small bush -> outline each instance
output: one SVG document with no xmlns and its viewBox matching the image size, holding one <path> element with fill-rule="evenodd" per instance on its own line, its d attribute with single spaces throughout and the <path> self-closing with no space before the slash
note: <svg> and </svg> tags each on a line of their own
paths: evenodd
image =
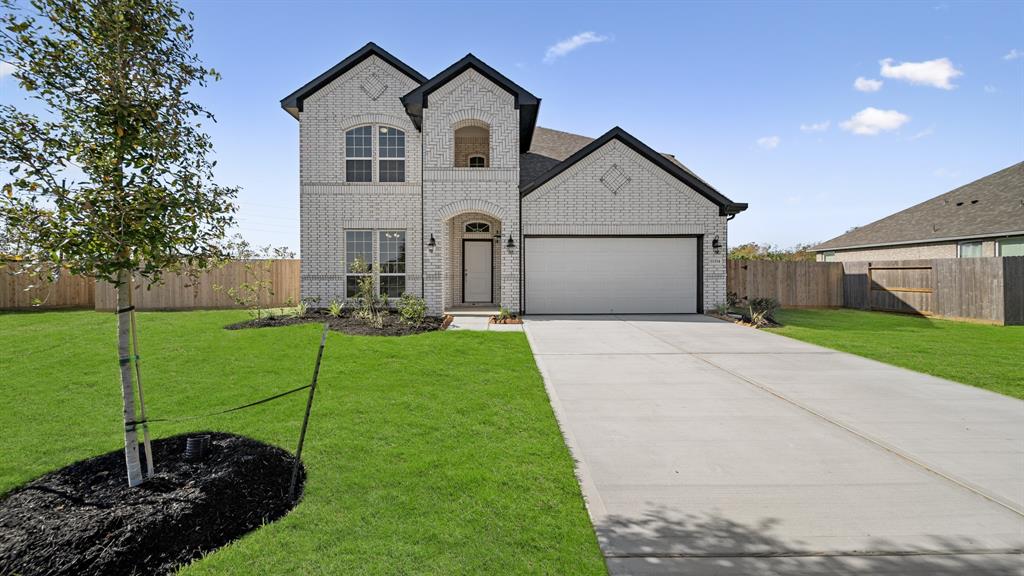
<svg viewBox="0 0 1024 576">
<path fill-rule="evenodd" d="M 496 319 L 498 322 L 502 322 L 507 321 L 512 319 L 513 317 L 509 309 L 505 306 L 501 306 L 498 314 Z"/>
<path fill-rule="evenodd" d="M 357 258 L 350 267 L 350 272 L 356 274 L 364 274 L 357 281 L 356 298 L 359 306 L 355 315 L 369 325 L 378 328 L 382 328 L 387 314 L 387 296 L 376 292 L 374 284 L 374 276 L 375 266 L 364 262 Z"/>
<path fill-rule="evenodd" d="M 345 306 L 343 302 L 340 302 L 336 300 L 332 300 L 329 305 L 328 310 L 329 315 L 336 318 L 341 317 Z"/>
<path fill-rule="evenodd" d="M 774 315 L 778 310 L 780 306 L 778 301 L 773 298 L 767 297 L 749 299 L 748 303 L 749 319 L 754 326 L 760 328 L 775 323 Z"/>
<path fill-rule="evenodd" d="M 419 326 L 424 321 L 427 311 L 427 306 L 424 299 L 409 293 L 404 293 L 398 301 L 397 308 L 401 322 L 414 326 Z"/>
</svg>

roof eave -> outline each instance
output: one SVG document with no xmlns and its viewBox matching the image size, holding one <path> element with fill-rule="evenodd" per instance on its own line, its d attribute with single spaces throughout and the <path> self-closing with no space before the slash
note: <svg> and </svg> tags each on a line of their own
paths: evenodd
<svg viewBox="0 0 1024 576">
<path fill-rule="evenodd" d="M 1002 237 L 1011 236 L 1024 235 L 1024 229 L 1020 230 L 1012 230 L 980 234 L 950 236 L 938 238 L 907 240 L 878 243 L 845 245 L 839 246 L 827 246 L 825 242 L 809 249 L 813 252 L 821 252 L 884 247 L 929 244 L 980 239 L 998 238 Z"/>
<path fill-rule="evenodd" d="M 618 140 L 645 158 L 718 206 L 720 215 L 725 216 L 735 215 L 747 209 L 749 204 L 733 202 L 706 183 L 683 169 L 663 155 L 655 151 L 617 125 L 600 137 L 594 140 L 552 168 L 532 182 L 521 188 L 520 195 L 522 199 L 575 164 L 613 140 Z"/>
<path fill-rule="evenodd" d="M 313 94 L 364 60 L 375 55 L 400 72 L 416 82 L 421 84 L 427 81 L 426 77 L 374 43 L 370 42 L 364 46 L 281 100 L 281 107 L 296 119 L 298 119 L 303 108 L 303 100 Z"/>
</svg>

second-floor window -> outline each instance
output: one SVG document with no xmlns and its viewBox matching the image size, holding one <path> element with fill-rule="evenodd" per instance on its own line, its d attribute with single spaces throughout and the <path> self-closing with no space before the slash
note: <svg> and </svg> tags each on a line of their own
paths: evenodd
<svg viewBox="0 0 1024 576">
<path fill-rule="evenodd" d="M 373 143 L 371 126 L 361 126 L 347 131 L 345 135 L 346 173 L 346 182 L 372 182 L 372 151 Z"/>
<path fill-rule="evenodd" d="M 380 126 L 379 131 L 379 182 L 405 182 L 405 133 L 395 128 Z"/>
<path fill-rule="evenodd" d="M 377 171 L 377 182 L 406 182 L 405 165 L 405 155 L 406 151 L 405 132 L 394 127 L 366 125 L 350 129 L 345 134 L 345 181 L 352 183 L 368 183 L 374 181 L 374 162 L 378 162 Z M 374 145 L 374 131 L 377 133 L 376 149 Z"/>
</svg>

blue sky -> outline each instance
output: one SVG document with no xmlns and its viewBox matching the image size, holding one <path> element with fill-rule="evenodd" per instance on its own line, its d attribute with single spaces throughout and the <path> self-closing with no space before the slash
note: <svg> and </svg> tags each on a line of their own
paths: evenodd
<svg viewBox="0 0 1024 576">
<path fill-rule="evenodd" d="M 217 146 L 219 183 L 241 186 L 241 232 L 253 241 L 298 248 L 298 123 L 279 108 L 279 99 L 372 40 L 429 77 L 470 51 L 543 99 L 539 125 L 595 137 L 617 124 L 658 150 L 672 153 L 729 197 L 751 205 L 731 223 L 730 243 L 769 242 L 785 246 L 829 238 L 1024 159 L 1024 3 L 794 3 L 508 4 L 484 3 L 187 2 L 196 15 L 197 52 L 223 75 L 223 81 L 195 94 L 219 118 L 210 130 Z M 0 78 L 0 102 L 21 99 L 12 78 Z"/>
</svg>

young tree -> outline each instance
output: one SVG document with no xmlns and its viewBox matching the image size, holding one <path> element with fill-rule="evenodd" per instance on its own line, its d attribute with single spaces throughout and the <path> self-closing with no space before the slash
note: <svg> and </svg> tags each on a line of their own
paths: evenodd
<svg viewBox="0 0 1024 576">
<path fill-rule="evenodd" d="M 0 211 L 17 245 L 31 247 L 25 261 L 38 266 L 62 266 L 72 273 L 110 281 L 117 287 L 117 332 L 125 427 L 125 452 L 129 486 L 143 482 L 135 430 L 136 414 L 129 351 L 129 304 L 134 276 L 156 281 L 164 271 L 180 266 L 203 268 L 219 251 L 218 245 L 234 218 L 236 189 L 213 184 L 212 145 L 200 122 L 214 117 L 188 96 L 190 90 L 218 77 L 214 70 L 205 67 L 193 51 L 193 15 L 179 8 L 173 0 L 31 0 L 30 5 L 16 5 L 14 0 L 0 0 L 0 59 L 15 66 L 14 79 L 42 111 L 39 116 L 8 105 L 0 106 L 0 164 L 10 175 L 0 195 Z"/>
</svg>

